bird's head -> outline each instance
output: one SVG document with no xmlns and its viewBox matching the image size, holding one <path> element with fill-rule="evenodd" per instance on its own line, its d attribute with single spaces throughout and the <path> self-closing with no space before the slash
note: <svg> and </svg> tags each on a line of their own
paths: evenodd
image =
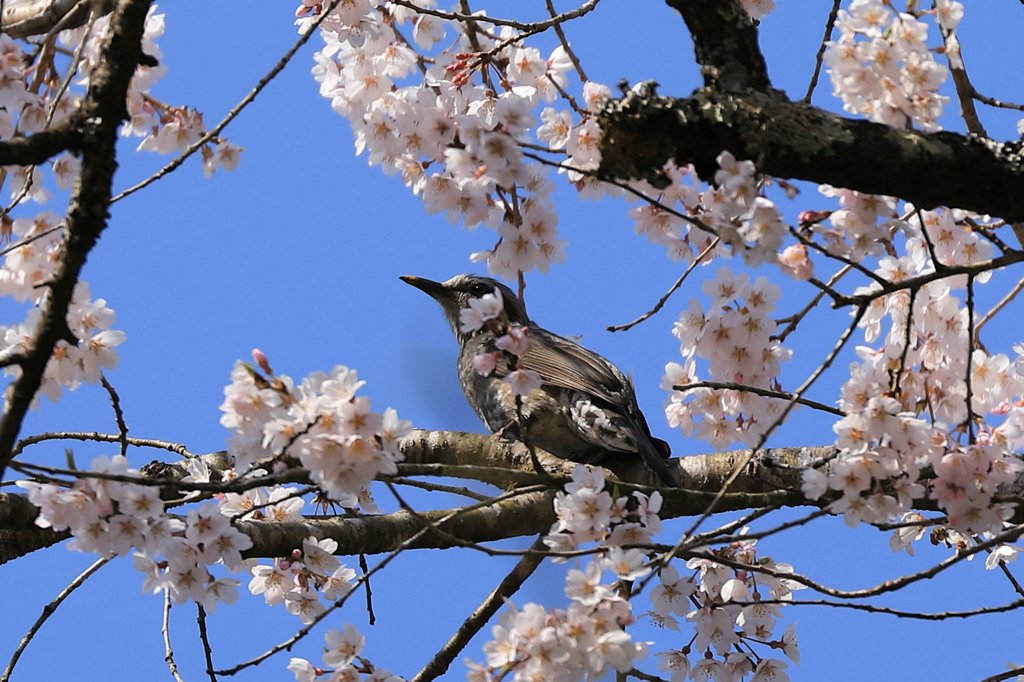
<svg viewBox="0 0 1024 682">
<path fill-rule="evenodd" d="M 402 276 L 400 279 L 428 294 L 439 303 L 457 338 L 462 341 L 469 336 L 459 330 L 460 310 L 468 307 L 470 299 L 480 298 L 488 294 L 494 294 L 496 289 L 502 298 L 504 310 L 511 325 L 531 325 L 523 304 L 510 288 L 491 278 L 462 273 L 444 282 L 439 282 L 412 276 Z"/>
</svg>

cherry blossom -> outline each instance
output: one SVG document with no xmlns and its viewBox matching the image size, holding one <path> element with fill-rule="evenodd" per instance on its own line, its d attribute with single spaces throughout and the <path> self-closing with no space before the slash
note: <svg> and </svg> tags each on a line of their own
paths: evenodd
<svg viewBox="0 0 1024 682">
<path fill-rule="evenodd" d="M 758 268 L 769 266 L 826 294 L 836 261 L 863 279 L 851 288 L 858 324 L 847 379 L 830 399 L 835 456 L 802 472 L 802 492 L 851 525 L 899 521 L 889 547 L 910 554 L 926 532 L 959 549 L 992 539 L 1005 528 L 1013 507 L 998 495 L 1024 468 L 1024 343 L 1011 356 L 974 338 L 981 320 L 968 301 L 990 273 L 941 277 L 944 268 L 982 264 L 1006 250 L 991 236 L 999 221 L 952 207 L 919 208 L 898 199 L 823 185 L 815 199 L 828 207 L 802 213 L 791 227 L 778 200 L 796 187 L 760 174 L 755 162 L 722 149 L 716 170 L 702 180 L 693 167 L 666 162 L 659 181 L 632 180 L 617 188 L 596 179 L 603 133 L 597 113 L 612 90 L 583 78 L 564 44 L 547 54 L 531 43 L 533 35 L 477 14 L 474 40 L 461 25 L 416 10 L 436 6 L 431 0 L 400 6 L 369 0 L 340 2 L 322 25 L 313 73 L 322 95 L 352 127 L 356 153 L 409 188 L 429 212 L 489 236 L 471 259 L 508 280 L 565 261 L 554 188 L 564 182 L 581 199 L 626 197 L 633 231 L 687 267 L 715 264 L 673 326 L 682 360 L 665 364 L 666 416 L 670 425 L 722 449 L 736 443 L 758 448 L 790 407 L 784 338 L 798 326 L 794 307 Z M 686 547 L 686 561 L 655 552 L 648 543 L 661 531 L 661 494 L 625 493 L 606 483 L 603 471 L 579 465 L 553 503 L 557 519 L 543 541 L 555 552 L 590 551 L 565 574 L 565 608 L 508 604 L 483 648 L 486 664 L 470 663 L 471 679 L 595 679 L 613 670 L 625 673 L 648 651 L 632 634 L 634 600 L 650 600 L 645 618 L 673 633 L 688 622 L 693 628 L 657 664 L 674 679 L 788 680 L 787 663 L 768 657 L 771 648 L 800 663 L 794 625 L 777 635 L 785 601 L 803 584 L 786 578 L 794 569 L 761 554 L 752 539 Z M 72 533 L 71 549 L 111 557 L 132 554 L 146 592 L 166 592 L 175 603 L 198 602 L 209 612 L 237 600 L 239 580 L 222 574 L 249 571 L 248 590 L 310 624 L 352 591 L 358 573 L 339 561 L 336 541 L 312 536 L 268 565 L 240 558 L 252 542 L 235 521 L 295 522 L 305 504 L 297 488 L 269 486 L 222 494 L 169 516 L 159 492 L 121 455 L 98 458 L 66 483 L 19 481 L 39 510 L 38 526 Z M 412 423 L 373 409 L 355 370 L 340 366 L 298 380 L 273 372 L 264 354 L 254 353 L 254 364 L 236 363 L 221 409 L 236 467 L 223 480 L 257 480 L 296 457 L 328 500 L 365 513 L 377 511 L 368 485 L 378 476 L 394 474 Z M 932 57 L 946 49 L 929 43 L 930 22 L 953 33 L 965 12 L 955 0 L 900 12 L 884 0 L 852 0 L 840 11 L 824 57 L 836 96 L 848 113 L 902 129 L 938 130 L 948 70 Z M 66 49 L 84 45 L 75 86 L 57 100 L 50 83 L 34 89 L 20 43 L 0 35 L 0 138 L 32 134 L 76 110 L 98 59 L 107 17 L 57 36 Z M 27 307 L 23 320 L 3 328 L 0 358 L 20 354 L 36 330 L 64 233 L 60 216 L 45 211 L 9 219 L 12 244 L 0 269 L 0 293 Z M 114 328 L 115 313 L 81 281 L 67 313 L 69 336 L 56 343 L 38 392 L 53 400 L 116 369 L 125 334 Z M 139 150 L 170 154 L 192 149 L 207 133 L 201 111 L 162 103 L 149 94 L 166 70 L 156 41 L 165 30 L 163 15 L 149 12 L 143 50 L 161 65 L 139 67 L 131 85 L 124 135 L 140 137 Z M 524 395 L 541 386 L 540 375 L 520 365 L 530 343 L 529 328 L 506 324 L 499 291 L 470 301 L 459 320 L 459 332 L 493 331 L 496 349 L 473 358 L 474 370 L 487 377 L 502 365 L 513 394 Z M 393 679 L 361 658 L 365 641 L 354 625 L 326 632 L 325 670 L 295 657 L 288 666 L 299 680 Z M 81 162 L 67 154 L 48 166 L 6 168 L 13 205 L 44 204 L 49 174 L 64 192 Z M 243 148 L 216 136 L 200 149 L 204 175 L 237 167 Z M 986 570 L 1014 562 L 1021 548 L 996 543 L 986 556 Z M 740 0 L 754 25 L 774 9 L 773 0 Z M 214 480 L 205 461 L 193 459 L 182 486 Z M 304 31 L 325 5 L 303 0 L 295 23 Z M 930 519 L 912 509 L 924 500 L 946 518 Z M 536 158 L 557 159 L 557 174 Z M 615 581 L 637 581 L 634 593 Z"/>
<path fill-rule="evenodd" d="M 286 374 L 265 379 L 252 366 L 239 362 L 232 373 L 233 383 L 226 387 L 221 423 L 234 432 L 228 446 L 238 466 L 244 470 L 259 459 L 278 456 L 285 448 L 308 468 L 312 477 L 332 498 L 344 506 L 355 507 L 360 493 L 378 473 L 394 473 L 394 464 L 402 458 L 394 444 L 396 439 L 407 432 L 411 425 L 400 423 L 395 413 L 389 417 L 386 434 L 383 416 L 370 410 L 369 399 L 354 394 L 362 384 L 354 370 L 338 365 L 330 373 L 316 372 L 297 385 Z"/>
<path fill-rule="evenodd" d="M 905 12 L 893 13 L 879 0 L 854 0 L 847 9 L 840 9 L 835 25 L 839 32 L 838 39 L 829 41 L 825 57 L 833 87 L 833 94 L 843 100 L 845 110 L 851 113 L 864 115 L 875 121 L 897 127 L 912 123 L 927 131 L 939 129 L 937 120 L 949 98 L 938 94 L 938 88 L 946 80 L 948 69 L 934 61 L 927 44 L 928 26 L 917 17 Z M 964 11 L 959 2 L 945 2 L 936 15 L 945 28 L 953 28 Z"/>
</svg>

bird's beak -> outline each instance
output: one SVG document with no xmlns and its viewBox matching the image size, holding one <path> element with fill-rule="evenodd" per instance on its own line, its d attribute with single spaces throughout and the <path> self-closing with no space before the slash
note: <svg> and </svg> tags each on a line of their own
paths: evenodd
<svg viewBox="0 0 1024 682">
<path fill-rule="evenodd" d="M 436 301 L 452 298 L 452 292 L 439 282 L 422 278 L 415 278 L 410 274 L 404 274 L 398 279 L 407 284 L 412 285 L 435 300 Z"/>
<path fill-rule="evenodd" d="M 450 297 L 451 293 L 443 284 L 428 279 L 412 276 L 401 276 L 400 279 L 404 282 L 417 288 L 439 301 Z"/>
</svg>

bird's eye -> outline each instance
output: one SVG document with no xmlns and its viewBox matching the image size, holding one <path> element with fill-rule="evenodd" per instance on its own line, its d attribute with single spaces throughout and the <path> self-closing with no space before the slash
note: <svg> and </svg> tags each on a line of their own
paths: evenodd
<svg viewBox="0 0 1024 682">
<path fill-rule="evenodd" d="M 473 284 L 470 289 L 471 296 L 479 298 L 491 292 L 491 290 L 486 284 L 478 282 Z"/>
</svg>

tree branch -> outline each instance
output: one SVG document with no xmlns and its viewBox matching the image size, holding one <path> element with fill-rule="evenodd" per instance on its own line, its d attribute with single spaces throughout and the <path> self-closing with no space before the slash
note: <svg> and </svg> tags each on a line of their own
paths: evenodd
<svg viewBox="0 0 1024 682">
<path fill-rule="evenodd" d="M 766 63 L 758 45 L 758 34 L 755 24 L 737 0 L 667 0 L 667 4 L 680 12 L 693 37 L 697 61 L 701 66 L 706 86 L 713 87 L 730 92 L 738 92 L 750 89 L 765 91 L 771 88 Z"/>
<path fill-rule="evenodd" d="M 116 169 L 116 145 L 120 123 L 127 118 L 126 97 L 130 81 L 143 56 L 141 40 L 150 0 L 121 0 L 111 18 L 109 32 L 100 52 L 100 59 L 92 76 L 81 114 L 83 127 L 81 171 L 75 184 L 65 223 L 65 236 L 48 285 L 48 296 L 42 306 L 40 319 L 31 339 L 26 344 L 20 374 L 7 390 L 0 422 L 0 478 L 7 466 L 24 417 L 38 391 L 46 365 L 57 341 L 71 336 L 67 326 L 66 315 L 79 274 L 107 222 L 113 176 Z"/>
<path fill-rule="evenodd" d="M 61 29 L 72 29 L 82 25 L 88 20 L 90 7 L 95 5 L 97 16 L 105 15 L 111 11 L 114 3 L 110 0 L 93 1 L 76 8 L 79 0 L 36 0 L 36 1 L 3 8 L 0 31 L 15 39 L 45 34 L 60 25 Z"/>
<path fill-rule="evenodd" d="M 67 150 L 77 152 L 81 149 L 82 125 L 84 120 L 80 113 L 76 113 L 64 121 L 49 128 L 29 136 L 14 138 L 0 142 L 0 165 L 6 166 L 11 165 L 23 166 L 40 165 L 49 159 Z"/>
<path fill-rule="evenodd" d="M 450 548 L 546 532 L 556 520 L 552 504 L 556 490 L 521 486 L 551 481 L 533 472 L 528 449 L 523 444 L 485 435 L 453 432 L 415 431 L 400 442 L 406 461 L 398 465 L 400 475 L 456 476 L 489 482 L 503 488 L 513 480 L 521 487 L 474 504 L 410 544 L 409 548 Z M 836 462 L 834 446 L 762 449 L 751 458 L 749 449 L 696 455 L 670 460 L 669 465 L 684 488 L 666 490 L 639 458 L 607 456 L 602 463 L 610 484 L 624 495 L 635 489 L 649 493 L 658 488 L 664 498 L 661 515 L 664 519 L 700 515 L 738 468 L 742 470 L 714 507 L 719 512 L 755 509 L 772 505 L 822 507 L 828 499 L 811 502 L 800 491 L 803 470 L 811 466 L 828 473 Z M 311 535 L 338 541 L 338 554 L 373 554 L 391 551 L 455 509 L 410 512 L 405 510 L 383 515 L 310 517 L 294 524 L 241 520 L 236 527 L 251 538 L 254 546 L 245 554 L 250 557 L 285 557 Z M 68 534 L 35 527 L 33 522 L 38 512 L 23 495 L 0 495 L 0 532 L 32 532 L 49 541 L 32 546 L 30 550 L 63 540 Z M 181 490 L 236 491 L 283 482 L 309 482 L 301 470 L 288 469 L 277 474 L 253 479 L 237 479 L 224 483 L 181 484 Z M 153 479 L 97 474 L 97 478 L 124 479 L 174 489 L 186 471 L 176 463 L 155 463 L 143 469 L 157 477 Z M 568 479 L 575 464 L 540 451 L 536 452 L 547 474 L 556 480 Z M 219 468 L 231 465 L 224 452 L 204 455 L 216 479 Z M 1024 495 L 1024 474 L 999 492 L 1010 497 Z M 934 500 L 915 500 L 916 509 L 936 510 Z M 86 472 L 64 471 L 65 475 L 90 475 Z"/>
<path fill-rule="evenodd" d="M 800 102 L 791 102 L 780 92 L 722 92 L 704 87 L 688 98 L 661 97 L 650 88 L 626 94 L 622 99 L 606 103 L 599 116 L 604 135 L 601 145 L 602 161 L 598 173 L 605 178 L 645 178 L 657 186 L 666 182 L 660 171 L 669 158 L 682 165 L 693 163 L 701 177 L 711 178 L 718 167 L 716 157 L 726 149 L 738 158 L 754 160 L 760 172 L 782 178 L 793 178 L 909 200 L 920 208 L 948 206 L 999 216 L 1009 221 L 1024 221 L 1024 144 L 1020 141 L 1003 143 L 949 132 L 925 133 L 894 128 L 864 120 L 852 120 Z"/>
<path fill-rule="evenodd" d="M 522 585 L 530 577 L 546 556 L 544 543 L 539 537 L 530 549 L 535 551 L 523 556 L 513 569 L 465 621 L 439 652 L 414 676 L 411 682 L 428 682 L 444 674 L 454 659 L 498 610 Z"/>
<path fill-rule="evenodd" d="M 98 570 L 108 563 L 110 559 L 101 557 L 96 560 L 82 573 L 78 576 L 68 585 L 48 604 L 44 608 L 41 614 L 20 642 L 3 673 L 0 677 L 0 682 L 7 682 L 13 670 L 25 649 L 42 626 L 56 610 L 64 600 Z"/>
</svg>

